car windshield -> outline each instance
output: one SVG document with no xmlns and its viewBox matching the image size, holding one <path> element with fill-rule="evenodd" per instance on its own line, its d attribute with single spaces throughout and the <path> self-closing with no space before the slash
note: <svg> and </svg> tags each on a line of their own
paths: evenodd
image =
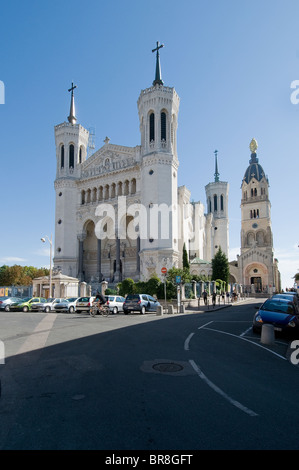
<svg viewBox="0 0 299 470">
<path fill-rule="evenodd" d="M 294 314 L 294 310 L 293 305 L 289 302 L 288 301 L 282 302 L 284 301 L 279 302 L 279 301 L 278 301 L 271 300 L 267 301 L 262 305 L 261 310 L 276 312 L 278 312 L 290 314 Z"/>
<path fill-rule="evenodd" d="M 23 301 L 21 302 L 27 302 L 32 299 L 30 298 L 32 297 L 27 297 L 19 300 Z"/>
<path fill-rule="evenodd" d="M 70 299 L 65 299 L 62 301 L 73 302 L 77 300 L 77 298 L 68 298 Z"/>
<path fill-rule="evenodd" d="M 49 298 L 45 301 L 48 303 L 52 302 L 56 299 L 52 298 Z"/>
</svg>

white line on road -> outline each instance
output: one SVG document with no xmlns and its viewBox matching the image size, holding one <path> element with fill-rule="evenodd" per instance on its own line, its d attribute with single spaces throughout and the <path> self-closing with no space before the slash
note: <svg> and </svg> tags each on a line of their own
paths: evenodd
<svg viewBox="0 0 299 470">
<path fill-rule="evenodd" d="M 245 331 L 238 336 L 242 337 L 245 336 L 252 328 L 251 326 L 245 330 Z"/>
<path fill-rule="evenodd" d="M 191 333 L 186 339 L 184 343 L 184 350 L 187 350 L 185 351 L 189 350 L 189 343 L 191 339 L 194 334 L 195 333 Z"/>
<path fill-rule="evenodd" d="M 250 343 L 267 351 L 284 360 L 287 360 L 287 358 L 263 346 L 262 345 L 243 337 L 244 336 L 233 335 L 235 334 L 230 333 L 215 329 L 210 328 L 206 328 L 206 330 L 213 331 L 222 334 L 228 335 L 242 340 Z"/>
<path fill-rule="evenodd" d="M 205 375 L 193 360 L 191 359 L 189 362 L 198 375 L 207 385 L 233 405 L 250 416 L 258 416 L 258 414 L 253 411 L 232 398 L 207 378 Z"/>
</svg>

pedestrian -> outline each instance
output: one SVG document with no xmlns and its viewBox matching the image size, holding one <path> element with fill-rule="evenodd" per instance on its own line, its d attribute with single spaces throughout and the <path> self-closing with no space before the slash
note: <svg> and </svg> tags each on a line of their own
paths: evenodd
<svg viewBox="0 0 299 470">
<path fill-rule="evenodd" d="M 213 307 L 215 307 L 216 299 L 216 294 L 217 293 L 213 292 L 212 297 L 212 301 Z"/>
<path fill-rule="evenodd" d="M 204 304 L 207 305 L 207 293 L 205 290 L 203 293 Z"/>
</svg>

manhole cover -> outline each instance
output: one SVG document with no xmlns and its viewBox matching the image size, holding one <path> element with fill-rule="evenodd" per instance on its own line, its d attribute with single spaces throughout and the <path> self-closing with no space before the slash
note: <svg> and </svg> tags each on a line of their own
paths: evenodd
<svg viewBox="0 0 299 470">
<path fill-rule="evenodd" d="M 181 365 L 174 363 L 159 363 L 153 365 L 153 369 L 158 371 L 161 372 L 178 372 L 184 369 L 183 368 Z"/>
</svg>

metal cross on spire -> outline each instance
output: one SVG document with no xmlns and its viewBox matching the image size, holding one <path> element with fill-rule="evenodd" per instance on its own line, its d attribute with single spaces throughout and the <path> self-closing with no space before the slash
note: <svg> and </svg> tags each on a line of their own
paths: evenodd
<svg viewBox="0 0 299 470">
<path fill-rule="evenodd" d="M 160 49 L 165 46 L 162 44 L 160 45 L 159 41 L 157 41 L 157 45 L 155 49 L 152 50 L 152 53 L 156 52 L 156 68 L 155 79 L 153 82 L 153 84 L 154 86 L 158 84 L 159 85 L 163 85 L 163 82 L 161 76 L 161 71 L 159 55 L 159 49 Z"/>
<path fill-rule="evenodd" d="M 74 89 L 78 87 L 72 82 L 72 85 L 70 89 L 68 89 L 68 92 L 71 92 L 71 100 L 70 111 L 70 115 L 68 116 L 68 120 L 72 125 L 76 124 L 77 118 L 76 120 L 75 114 L 75 110 L 74 93 Z"/>
</svg>

